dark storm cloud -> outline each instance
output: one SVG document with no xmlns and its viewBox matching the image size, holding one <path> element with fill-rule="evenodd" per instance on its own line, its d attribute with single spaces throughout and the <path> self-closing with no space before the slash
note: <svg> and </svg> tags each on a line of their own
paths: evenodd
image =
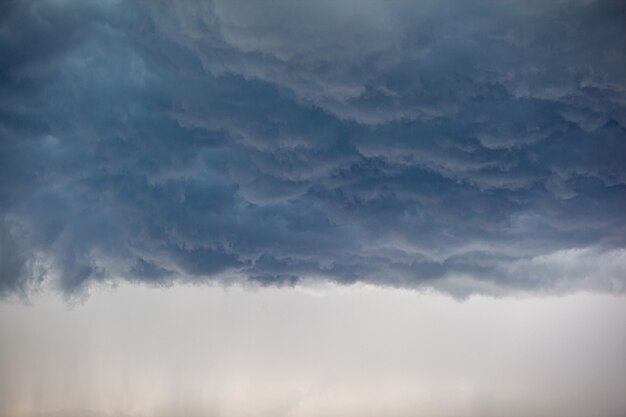
<svg viewBox="0 0 626 417">
<path fill-rule="evenodd" d="M 166 285 L 174 281 L 248 280 L 264 284 L 292 284 L 303 278 L 321 278 L 343 283 L 362 282 L 409 287 L 432 287 L 460 295 L 475 292 L 598 290 L 623 291 L 626 277 L 626 108 L 626 6 L 620 1 L 531 3 L 514 1 L 445 2 L 329 1 L 303 3 L 219 1 L 141 2 L 48 0 L 3 2 L 0 38 L 0 211 L 0 293 L 23 293 L 46 282 L 73 293 L 91 282 L 123 279 Z"/>
</svg>

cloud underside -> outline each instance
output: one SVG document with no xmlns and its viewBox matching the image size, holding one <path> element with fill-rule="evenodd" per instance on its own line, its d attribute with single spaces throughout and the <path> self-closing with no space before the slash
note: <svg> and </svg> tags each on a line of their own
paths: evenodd
<svg viewBox="0 0 626 417">
<path fill-rule="evenodd" d="M 299 2 L 181 1 L 177 2 L 67 1 L 5 1 L 1 9 L 0 61 L 0 292 L 7 296 L 47 284 L 69 293 L 84 291 L 91 282 L 125 280 L 167 285 L 175 281 L 249 281 L 265 285 L 293 284 L 305 279 L 436 289 L 455 294 L 594 290 L 622 292 L 626 286 L 626 4 L 620 1 L 530 3 L 518 1 L 440 2 L 337 1 Z"/>
</svg>

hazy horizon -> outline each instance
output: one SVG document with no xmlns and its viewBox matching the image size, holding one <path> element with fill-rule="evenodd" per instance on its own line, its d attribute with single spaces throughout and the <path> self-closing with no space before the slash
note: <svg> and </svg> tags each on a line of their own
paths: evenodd
<svg viewBox="0 0 626 417">
<path fill-rule="evenodd" d="M 125 285 L 115 288 L 97 288 L 88 299 L 70 307 L 61 297 L 37 296 L 30 305 L 0 303 L 0 370 L 0 415 L 14 416 L 36 412 L 46 415 L 59 410 L 86 409 L 95 413 L 139 417 L 196 416 L 355 416 L 367 415 L 464 417 L 469 416 L 549 416 L 555 414 L 573 416 L 603 415 L 616 417 L 626 406 L 623 389 L 626 383 L 626 300 L 620 296 L 581 294 L 559 297 L 473 297 L 460 303 L 446 295 L 368 286 L 338 287 L 329 283 L 290 288 L 257 288 L 206 286 L 177 286 L 159 289 Z"/>
</svg>

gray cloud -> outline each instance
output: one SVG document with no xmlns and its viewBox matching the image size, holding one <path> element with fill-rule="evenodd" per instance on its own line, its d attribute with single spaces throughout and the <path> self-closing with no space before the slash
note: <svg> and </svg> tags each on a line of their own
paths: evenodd
<svg viewBox="0 0 626 417">
<path fill-rule="evenodd" d="M 305 277 L 408 287 L 432 287 L 460 295 L 479 292 L 602 290 L 623 292 L 626 249 L 626 100 L 625 5 L 619 1 L 533 3 L 480 1 L 469 5 L 456 1 L 414 3 L 373 1 L 316 3 L 196 1 L 166 2 L 94 2 L 25 1 L 4 3 L 0 36 L 0 212 L 0 293 L 25 293 L 45 282 L 70 293 L 86 289 L 90 282 L 124 279 L 166 285 L 174 281 L 249 280 L 263 284 L 292 284 Z"/>
</svg>

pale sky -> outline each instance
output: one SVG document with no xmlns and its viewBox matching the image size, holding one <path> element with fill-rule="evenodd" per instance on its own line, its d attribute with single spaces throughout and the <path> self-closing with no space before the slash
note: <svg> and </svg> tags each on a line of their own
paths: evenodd
<svg viewBox="0 0 626 417">
<path fill-rule="evenodd" d="M 582 293 L 563 297 L 494 298 L 479 296 L 460 302 L 444 295 L 360 285 L 348 287 L 316 284 L 294 288 L 259 288 L 188 286 L 155 289 L 125 285 L 115 289 L 97 288 L 88 299 L 71 306 L 59 298 L 48 295 L 35 296 L 31 305 L 0 303 L 0 415 L 13 417 L 41 412 L 47 417 L 52 411 L 89 410 L 97 415 L 160 416 L 309 416 L 490 416 L 619 416 L 626 408 L 626 298 Z"/>
</svg>

